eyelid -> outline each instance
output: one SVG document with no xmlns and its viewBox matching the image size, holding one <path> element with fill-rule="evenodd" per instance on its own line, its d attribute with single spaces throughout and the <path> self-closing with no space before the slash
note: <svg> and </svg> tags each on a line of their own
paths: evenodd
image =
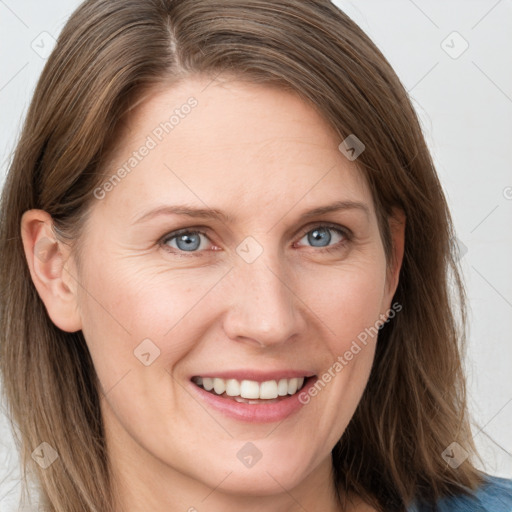
<svg viewBox="0 0 512 512">
<path fill-rule="evenodd" d="M 188 228 L 181 228 L 177 230 L 167 233 L 162 237 L 161 236 L 160 241 L 165 242 L 186 233 L 199 233 L 204 235 L 205 236 L 209 236 L 201 229 L 203 229 L 207 230 L 205 228 L 197 227 L 192 227 Z"/>
<path fill-rule="evenodd" d="M 347 239 L 352 238 L 353 234 L 351 230 L 344 226 L 328 222 L 323 222 L 319 221 L 319 222 L 309 224 L 303 229 L 302 233 L 302 237 L 309 233 L 311 231 L 316 228 L 329 228 L 333 230 L 341 232 Z"/>
</svg>

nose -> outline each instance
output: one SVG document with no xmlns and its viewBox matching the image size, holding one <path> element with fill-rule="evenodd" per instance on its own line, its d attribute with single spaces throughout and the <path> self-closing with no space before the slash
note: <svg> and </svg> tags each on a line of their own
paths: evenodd
<svg viewBox="0 0 512 512">
<path fill-rule="evenodd" d="M 264 347 L 277 345 L 293 341 L 305 326 L 304 318 L 301 312 L 301 300 L 293 290 L 292 273 L 289 267 L 278 257 L 265 257 L 265 251 L 256 261 L 249 263 L 241 259 L 236 261 L 234 269 L 230 272 L 229 281 L 229 306 L 224 319 L 224 331 L 229 338 L 234 340 Z"/>
</svg>

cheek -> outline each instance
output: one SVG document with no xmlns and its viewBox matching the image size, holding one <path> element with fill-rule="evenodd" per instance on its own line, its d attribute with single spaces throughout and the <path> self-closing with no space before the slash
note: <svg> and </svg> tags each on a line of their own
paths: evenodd
<svg viewBox="0 0 512 512">
<path fill-rule="evenodd" d="M 356 339 L 358 335 L 374 325 L 378 321 L 384 305 L 386 279 L 385 274 L 385 267 L 380 258 L 366 259 L 351 263 L 337 269 L 332 269 L 322 274 L 311 275 L 304 287 L 304 298 L 308 305 L 322 321 L 330 334 L 328 338 L 331 353 L 339 354 L 348 349 L 352 340 Z"/>
<path fill-rule="evenodd" d="M 187 272 L 181 271 L 161 272 L 145 267 L 139 262 L 123 260 L 98 262 L 91 257 L 82 277 L 83 288 L 80 300 L 80 307 L 83 323 L 83 331 L 99 377 L 104 387 L 112 386 L 128 370 L 141 371 L 150 360 L 153 368 L 170 368 L 193 348 L 208 321 L 207 316 L 213 303 L 204 300 L 205 293 L 214 286 L 221 276 L 214 272 L 203 272 L 201 279 L 191 276 L 200 274 L 194 270 Z M 148 352 L 149 356 L 141 357 Z"/>
<path fill-rule="evenodd" d="M 311 405 L 315 416 L 326 425 L 333 425 L 332 429 L 326 434 L 333 443 L 340 437 L 354 414 L 368 380 L 374 357 L 378 328 L 382 321 L 381 316 L 385 291 L 385 265 L 379 263 L 367 261 L 349 265 L 330 275 L 330 279 L 317 280 L 316 288 L 310 287 L 307 293 L 311 301 L 307 303 L 316 314 L 321 318 L 325 334 L 319 346 L 326 356 L 323 360 L 323 370 L 319 373 L 317 383 L 303 399 Z M 322 290 L 319 289 L 319 283 L 323 283 Z"/>
</svg>

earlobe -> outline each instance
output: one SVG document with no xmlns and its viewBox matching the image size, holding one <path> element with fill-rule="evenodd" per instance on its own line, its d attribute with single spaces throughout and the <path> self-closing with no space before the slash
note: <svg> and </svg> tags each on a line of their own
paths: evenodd
<svg viewBox="0 0 512 512">
<path fill-rule="evenodd" d="M 52 229 L 53 221 L 50 215 L 46 211 L 33 209 L 24 213 L 21 222 L 21 234 L 25 255 L 33 283 L 53 323 L 62 330 L 69 332 L 75 332 L 81 329 L 81 318 L 78 310 L 76 281 L 72 277 L 65 265 L 69 257 L 69 248 L 56 237 Z"/>
</svg>

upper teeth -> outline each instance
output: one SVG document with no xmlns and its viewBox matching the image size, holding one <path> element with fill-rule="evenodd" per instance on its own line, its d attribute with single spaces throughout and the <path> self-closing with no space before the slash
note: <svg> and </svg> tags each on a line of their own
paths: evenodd
<svg viewBox="0 0 512 512">
<path fill-rule="evenodd" d="M 247 380 L 239 381 L 235 379 L 209 378 L 196 377 L 194 381 L 208 391 L 213 390 L 216 394 L 220 395 L 225 392 L 229 396 L 240 396 L 247 399 L 274 399 L 280 396 L 292 395 L 298 391 L 302 386 L 304 382 L 304 377 L 298 378 L 285 379 L 265 381 L 260 383 L 255 381 Z"/>
</svg>

